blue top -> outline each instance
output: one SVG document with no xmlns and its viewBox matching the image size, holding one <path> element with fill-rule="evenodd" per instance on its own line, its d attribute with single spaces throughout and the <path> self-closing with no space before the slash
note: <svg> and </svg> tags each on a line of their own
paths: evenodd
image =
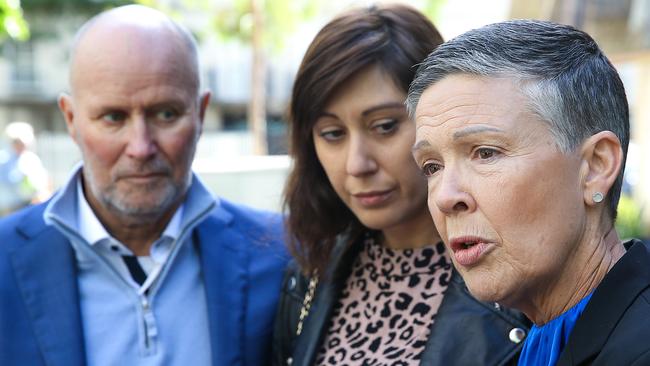
<svg viewBox="0 0 650 366">
<path fill-rule="evenodd" d="M 533 325 L 526 339 L 520 356 L 518 365 L 523 366 L 552 366 L 556 364 L 562 351 L 567 343 L 575 324 L 592 296 L 592 292 L 571 308 L 551 321 L 541 326 Z"/>
<path fill-rule="evenodd" d="M 68 237 L 75 252 L 83 334 L 88 365 L 137 365 L 141 366 L 174 365 L 210 365 L 212 360 L 207 302 L 198 250 L 191 235 L 193 228 L 206 218 L 216 201 L 196 176 L 192 176 L 192 182 L 183 205 L 182 217 L 175 234 L 165 229 L 164 236 L 157 241 L 168 242 L 170 249 L 158 270 L 151 274 L 142 286 L 135 284 L 132 278 L 122 273 L 127 271 L 117 265 L 126 266 L 123 262 L 112 260 L 111 255 L 119 258 L 119 254 L 113 253 L 109 247 L 118 242 L 106 232 L 100 233 L 98 241 L 83 235 L 83 220 L 98 221 L 91 209 L 87 215 L 79 215 L 86 203 L 83 194 L 79 195 L 81 172 L 80 166 L 63 189 L 52 199 L 44 213 L 44 219 Z M 179 317 L 183 318 L 183 326 L 179 326 Z"/>
</svg>

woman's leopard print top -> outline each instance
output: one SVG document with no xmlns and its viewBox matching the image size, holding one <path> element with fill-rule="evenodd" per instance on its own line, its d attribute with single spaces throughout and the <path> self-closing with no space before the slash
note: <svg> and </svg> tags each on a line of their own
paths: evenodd
<svg viewBox="0 0 650 366">
<path fill-rule="evenodd" d="M 432 325 L 451 276 L 451 264 L 442 242 L 435 245 L 416 249 L 394 250 L 384 247 L 370 236 L 364 241 L 364 248 L 356 260 L 353 269 L 339 300 L 333 311 L 323 345 L 316 361 L 316 365 L 418 365 Z"/>
</svg>

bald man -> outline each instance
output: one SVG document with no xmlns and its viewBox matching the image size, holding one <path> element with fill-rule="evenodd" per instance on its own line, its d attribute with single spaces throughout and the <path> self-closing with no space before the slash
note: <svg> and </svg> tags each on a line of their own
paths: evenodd
<svg viewBox="0 0 650 366">
<path fill-rule="evenodd" d="M 202 128 L 204 115 L 210 95 L 200 91 L 196 45 L 190 34 L 161 13 L 142 6 L 119 7 L 94 17 L 79 30 L 73 47 L 70 71 L 70 94 L 62 94 L 58 101 L 70 135 L 81 151 L 83 161 L 74 170 L 67 184 L 47 203 L 26 209 L 0 221 L 0 365 L 262 365 L 267 363 L 272 322 L 286 257 L 280 216 L 247 209 L 214 197 L 190 169 Z"/>
</svg>

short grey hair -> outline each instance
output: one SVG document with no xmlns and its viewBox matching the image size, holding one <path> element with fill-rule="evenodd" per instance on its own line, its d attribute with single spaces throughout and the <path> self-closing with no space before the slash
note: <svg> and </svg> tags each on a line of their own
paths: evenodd
<svg viewBox="0 0 650 366">
<path fill-rule="evenodd" d="M 462 74 L 513 79 L 520 87 L 523 94 L 528 98 L 531 111 L 547 122 L 559 149 L 564 152 L 572 151 L 587 138 L 601 131 L 611 131 L 619 138 L 623 151 L 623 166 L 609 194 L 610 212 L 614 219 L 622 185 L 623 169 L 629 141 L 629 111 L 623 84 L 616 70 L 593 39 L 587 34 L 570 26 L 545 21 L 529 20 L 513 20 L 493 24 L 469 31 L 445 43 L 432 52 L 419 66 L 414 79 L 410 86 L 406 103 L 412 117 L 423 92 L 429 87 L 449 75 Z"/>
</svg>

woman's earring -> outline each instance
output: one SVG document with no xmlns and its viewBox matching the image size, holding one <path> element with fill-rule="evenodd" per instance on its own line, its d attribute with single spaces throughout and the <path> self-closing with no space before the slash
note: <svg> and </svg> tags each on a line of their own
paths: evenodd
<svg viewBox="0 0 650 366">
<path fill-rule="evenodd" d="M 603 201 L 603 194 L 600 192 L 595 192 L 592 196 L 592 198 L 595 203 L 599 203 Z"/>
</svg>

